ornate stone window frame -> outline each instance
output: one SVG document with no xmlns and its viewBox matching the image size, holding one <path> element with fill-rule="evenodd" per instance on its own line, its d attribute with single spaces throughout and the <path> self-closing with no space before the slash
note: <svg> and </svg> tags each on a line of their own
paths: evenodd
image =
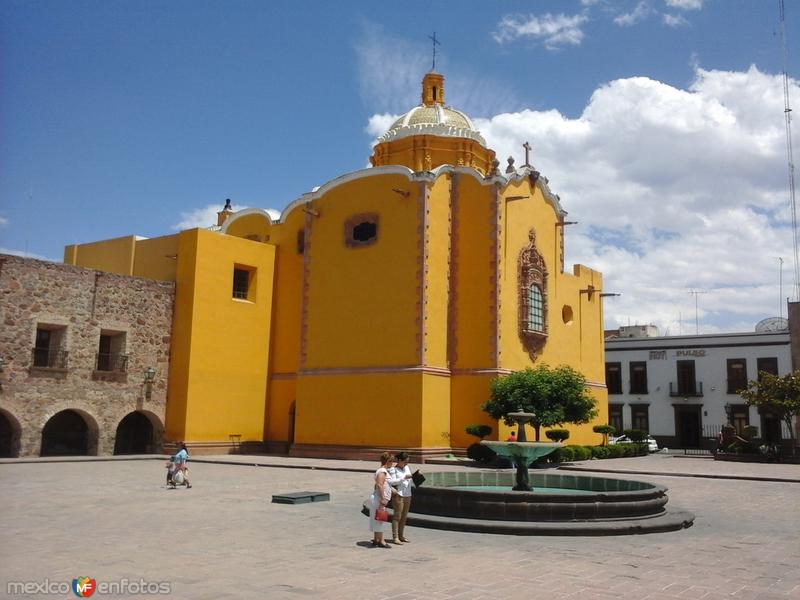
<svg viewBox="0 0 800 600">
<path fill-rule="evenodd" d="M 378 239 L 379 229 L 379 215 L 376 213 L 359 213 L 348 218 L 345 223 L 344 232 L 344 241 L 346 246 L 352 248 L 368 246 L 376 243 Z M 354 232 L 355 228 L 364 223 L 371 223 L 375 225 L 376 231 L 375 236 L 367 240 L 362 241 L 354 239 Z"/>
<path fill-rule="evenodd" d="M 518 332 L 524 347 L 532 360 L 535 360 L 545 344 L 548 336 L 548 305 L 547 282 L 548 274 L 544 259 L 536 247 L 536 234 L 534 229 L 530 229 L 529 234 L 530 243 L 520 251 L 518 262 L 518 304 L 519 308 L 518 327 Z M 529 321 L 530 309 L 530 286 L 536 286 L 541 294 L 542 329 L 535 329 Z"/>
</svg>

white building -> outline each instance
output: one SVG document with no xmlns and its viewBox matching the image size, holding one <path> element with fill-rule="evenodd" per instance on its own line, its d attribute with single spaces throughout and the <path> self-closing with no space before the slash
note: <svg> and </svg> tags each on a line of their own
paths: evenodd
<svg viewBox="0 0 800 600">
<path fill-rule="evenodd" d="M 736 391 L 747 386 L 748 381 L 757 379 L 760 370 L 784 376 L 792 370 L 789 330 L 770 332 L 660 337 L 619 337 L 606 339 L 606 379 L 609 396 L 609 423 L 618 429 L 633 428 L 646 430 L 657 439 L 660 446 L 674 448 L 698 448 L 704 446 L 703 439 L 713 436 L 729 418 L 738 431 L 749 424 L 758 428 L 757 436 L 761 441 L 772 443 L 789 438 L 779 417 L 746 405 Z"/>
</svg>

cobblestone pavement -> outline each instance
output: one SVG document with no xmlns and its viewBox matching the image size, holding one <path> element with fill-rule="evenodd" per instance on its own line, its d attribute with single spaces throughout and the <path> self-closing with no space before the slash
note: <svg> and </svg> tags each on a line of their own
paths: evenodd
<svg viewBox="0 0 800 600">
<path fill-rule="evenodd" d="M 165 490 L 163 463 L 159 460 L 0 464 L 0 597 L 7 597 L 8 582 L 69 582 L 77 576 L 91 576 L 100 583 L 122 580 L 171 583 L 171 598 L 202 599 L 245 598 L 417 599 L 494 599 L 510 597 L 604 599 L 764 600 L 800 599 L 800 487 L 799 483 L 641 475 L 625 477 L 661 483 L 669 487 L 670 506 L 695 512 L 695 526 L 681 532 L 619 537 L 514 537 L 408 528 L 409 544 L 387 550 L 368 548 L 367 520 L 357 510 L 371 488 L 372 464 L 349 461 L 340 464 L 363 472 L 293 468 L 261 468 L 196 462 L 192 467 L 193 489 Z M 271 494 L 296 491 L 330 491 L 332 501 L 294 506 L 271 503 Z M 594 461 L 641 471 L 670 470 L 674 463 L 692 459 L 645 457 L 628 465 L 615 461 Z M 749 473 L 760 466 L 724 464 L 725 474 Z M 799 479 L 800 466 L 777 465 L 782 477 Z M 309 466 L 280 458 L 258 457 L 273 464 Z M 713 475 L 714 461 L 691 463 Z M 335 469 L 336 460 L 323 463 Z M 234 457 L 244 463 L 255 459 Z"/>
</svg>

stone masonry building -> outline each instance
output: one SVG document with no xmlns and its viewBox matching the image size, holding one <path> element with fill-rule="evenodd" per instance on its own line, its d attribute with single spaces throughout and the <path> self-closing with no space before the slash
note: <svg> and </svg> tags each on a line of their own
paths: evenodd
<svg viewBox="0 0 800 600">
<path fill-rule="evenodd" d="M 175 283 L 121 275 L 9 255 L 0 255 L 0 418 L 0 457 L 77 454 L 94 455 L 152 452 L 159 450 L 163 438 Z"/>
</svg>

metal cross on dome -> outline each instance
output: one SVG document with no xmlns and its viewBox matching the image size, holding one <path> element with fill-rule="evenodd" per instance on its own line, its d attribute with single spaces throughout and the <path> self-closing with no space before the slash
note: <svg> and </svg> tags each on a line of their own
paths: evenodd
<svg viewBox="0 0 800 600">
<path fill-rule="evenodd" d="M 436 38 L 436 31 L 435 33 L 434 31 L 433 36 L 428 36 L 432 41 L 433 51 L 432 70 L 435 71 L 436 46 L 442 44 Z"/>
</svg>

